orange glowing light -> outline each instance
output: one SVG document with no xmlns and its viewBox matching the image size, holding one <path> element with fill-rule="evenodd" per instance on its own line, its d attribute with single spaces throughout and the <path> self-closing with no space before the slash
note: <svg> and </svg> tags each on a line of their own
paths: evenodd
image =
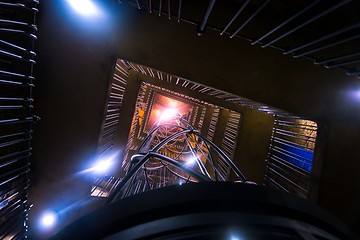
<svg viewBox="0 0 360 240">
<path fill-rule="evenodd" d="M 172 108 L 176 108 L 178 105 L 178 101 L 172 100 L 174 99 L 169 99 L 168 104 L 168 106 Z"/>
<path fill-rule="evenodd" d="M 154 125 L 156 121 L 160 120 L 161 121 L 166 121 L 174 117 L 179 114 L 179 115 L 183 115 L 188 113 L 192 111 L 193 107 L 189 104 L 163 95 L 156 92 L 153 102 L 148 120 L 146 125 L 145 130 L 146 131 L 150 130 Z"/>
<path fill-rule="evenodd" d="M 179 113 L 178 114 L 178 109 L 174 108 L 166 108 L 168 109 L 164 109 L 161 113 L 159 120 L 162 121 L 166 121 L 176 117 Z"/>
</svg>

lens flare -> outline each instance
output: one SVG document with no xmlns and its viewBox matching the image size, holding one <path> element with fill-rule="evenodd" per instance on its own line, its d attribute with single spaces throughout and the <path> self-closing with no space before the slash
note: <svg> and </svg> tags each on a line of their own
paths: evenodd
<svg viewBox="0 0 360 240">
<path fill-rule="evenodd" d="M 54 225 L 55 225 L 57 218 L 56 214 L 52 212 L 48 212 L 46 213 L 42 216 L 41 221 L 42 226 L 48 228 L 53 226 Z"/>
<path fill-rule="evenodd" d="M 195 157 L 190 157 L 190 158 L 186 160 L 186 165 L 190 166 L 195 164 L 197 160 L 197 158 Z"/>
<path fill-rule="evenodd" d="M 90 16 L 99 15 L 100 11 L 94 3 L 90 0 L 67 0 L 70 6 L 77 12 L 82 15 L 86 16 Z"/>
<path fill-rule="evenodd" d="M 160 117 L 160 121 L 166 121 L 171 119 L 177 116 L 178 114 L 178 109 L 172 108 L 167 108 L 169 109 L 164 109 L 161 113 Z"/>
<path fill-rule="evenodd" d="M 110 160 L 101 160 L 97 162 L 96 162 L 93 167 L 92 170 L 96 173 L 101 174 L 105 173 L 110 169 L 112 165 L 112 161 Z"/>
</svg>

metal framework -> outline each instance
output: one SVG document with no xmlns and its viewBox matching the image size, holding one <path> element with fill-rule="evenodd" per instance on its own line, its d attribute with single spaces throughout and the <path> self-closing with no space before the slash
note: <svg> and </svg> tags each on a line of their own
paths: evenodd
<svg viewBox="0 0 360 240">
<path fill-rule="evenodd" d="M 313 161 L 315 153 L 315 147 L 318 136 L 317 132 L 318 128 L 316 123 L 309 120 L 290 118 L 275 117 L 270 146 L 266 163 L 266 172 L 264 178 L 265 185 L 291 193 L 303 198 L 308 198 L 311 173 L 313 166 Z"/>
<path fill-rule="evenodd" d="M 240 38 L 248 41 L 253 45 L 259 45 L 263 48 L 270 47 L 281 51 L 285 54 L 290 54 L 296 58 L 301 57 L 311 60 L 316 64 L 323 65 L 327 68 L 339 68 L 344 70 L 346 74 L 360 78 L 359 37 L 359 18 L 356 13 L 359 7 L 357 1 L 345 0 L 328 1 L 316 0 L 312 1 L 282 2 L 266 0 L 258 1 L 245 0 L 241 1 L 219 1 L 213 0 L 205 1 L 159 0 L 125 0 L 140 10 L 144 10 L 150 13 L 156 12 L 159 16 L 167 15 L 169 19 L 174 19 L 197 26 L 197 35 L 203 35 L 207 28 L 213 30 L 224 36 L 232 38 Z"/>
<path fill-rule="evenodd" d="M 250 183 L 229 157 L 216 145 L 205 137 L 188 122 L 184 116 L 178 116 L 166 121 L 159 120 L 150 131 L 147 136 L 139 147 L 137 153 L 132 156 L 130 166 L 126 174 L 109 196 L 109 202 L 124 198 L 138 193 L 162 187 L 174 185 L 182 185 L 183 183 L 209 181 L 229 181 L 229 175 L 234 176 L 232 181 L 245 182 Z M 229 174 L 224 174 L 223 170 L 224 166 L 229 170 Z"/>
<path fill-rule="evenodd" d="M 321 168 L 315 166 L 321 166 L 321 148 L 316 147 L 320 142 L 318 132 L 322 125 L 276 108 L 194 82 L 148 67 L 124 60 L 118 59 L 116 63 L 113 82 L 119 85 L 119 78 L 124 92 L 129 80 L 129 71 L 134 71 L 138 73 L 152 77 L 160 82 L 166 82 L 175 86 L 197 92 L 202 95 L 239 106 L 256 110 L 273 116 L 274 120 L 273 132 L 265 164 L 265 171 L 263 183 L 267 186 L 288 192 L 307 199 L 315 199 L 317 184 L 314 177 L 321 173 Z M 208 141 L 214 141 L 227 156 L 233 158 L 238 134 L 241 114 L 235 111 L 230 111 L 226 124 L 223 128 L 223 137 L 219 139 L 214 139 L 215 130 L 219 116 L 219 107 L 210 104 L 213 111 L 205 111 L 207 107 L 203 107 L 198 116 L 188 120 L 192 129 L 200 129 Z M 115 134 L 119 121 L 119 114 L 116 115 L 116 121 L 111 117 L 107 121 L 110 111 L 120 111 L 116 108 L 112 109 L 111 102 L 120 100 L 112 97 L 114 87 L 112 84 L 109 90 L 110 94 L 108 101 L 106 115 L 102 133 L 99 140 L 98 158 L 115 149 L 114 144 Z M 131 162 L 129 157 L 138 151 L 139 142 L 143 142 L 148 131 L 143 131 L 143 126 L 138 125 L 139 115 L 135 114 L 132 121 L 121 168 L 123 172 L 119 175 L 129 171 Z M 108 197 L 122 180 L 117 178 L 105 177 L 96 180 L 91 192 L 91 196 Z M 136 112 L 141 108 L 151 109 L 151 96 L 149 88 L 159 91 L 166 91 L 161 87 L 144 82 L 138 93 Z M 217 170 L 222 178 L 227 180 L 231 176 L 236 176 L 228 163 L 216 155 L 213 161 L 205 161 L 209 164 L 214 162 Z M 179 161 L 186 158 L 184 154 L 177 156 L 171 151 L 176 147 L 178 152 L 182 152 L 183 142 L 173 143 L 172 148 L 164 151 L 160 149 L 158 153 Z M 126 196 L 130 195 L 139 191 L 144 191 L 149 189 L 146 181 L 138 182 L 137 189 L 129 190 Z M 147 176 L 170 174 L 168 169 L 162 168 L 155 171 L 147 169 Z M 152 134 L 160 134 L 166 136 L 162 127 Z M 172 184 L 188 181 L 178 177 Z M 178 93 L 169 91 L 169 94 L 184 98 Z M 149 155 L 149 163 L 155 157 Z M 208 119 L 207 123 L 203 124 L 205 117 Z M 151 188 L 156 188 L 157 184 L 153 184 Z M 145 175 L 144 171 L 139 170 L 141 174 Z M 200 100 L 191 98 L 195 102 Z M 148 152 L 143 149 L 141 153 Z M 113 125 L 108 127 L 108 122 Z M 144 117 L 143 122 L 148 121 Z M 119 198 L 123 197 L 119 192 Z M 200 141 L 199 146 L 203 146 Z M 201 149 L 205 153 L 209 152 Z"/>
<path fill-rule="evenodd" d="M 36 0 L 26 0 L 12 1 L 6 0 L 0 2 L 0 75 L 0 239 L 24 239 L 27 235 L 27 221 L 28 211 L 30 207 L 27 201 L 27 190 L 29 186 L 29 179 L 28 174 L 30 165 L 28 161 L 31 151 L 30 142 L 32 138 L 32 123 L 38 119 L 33 113 L 33 108 L 32 89 L 34 86 L 33 69 L 35 62 L 34 42 L 36 39 L 37 26 L 35 24 L 35 18 L 38 11 L 36 7 L 39 2 Z"/>
</svg>

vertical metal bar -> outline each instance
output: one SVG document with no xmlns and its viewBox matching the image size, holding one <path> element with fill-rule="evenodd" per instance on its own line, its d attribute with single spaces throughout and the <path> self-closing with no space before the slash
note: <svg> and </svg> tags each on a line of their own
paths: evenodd
<svg viewBox="0 0 360 240">
<path fill-rule="evenodd" d="M 264 7 L 268 4 L 270 0 L 266 0 L 266 1 L 262 3 L 262 5 L 247 19 L 233 34 L 229 37 L 232 38 L 252 20 Z"/>
<path fill-rule="evenodd" d="M 171 0 L 169 0 L 167 1 L 168 5 L 167 3 L 168 7 L 168 19 L 171 19 Z"/>
<path fill-rule="evenodd" d="M 206 25 L 208 21 L 208 19 L 212 11 L 215 4 L 216 0 L 210 0 L 210 2 L 207 9 L 202 21 L 199 26 L 198 29 L 198 33 L 200 36 L 203 32 L 204 33 Z"/>
<path fill-rule="evenodd" d="M 163 0 L 160 0 L 159 5 L 159 16 L 161 16 L 162 10 L 162 6 Z"/>
<path fill-rule="evenodd" d="M 168 0 L 168 16 L 170 20 L 171 18 L 171 2 L 170 1 L 172 0 Z"/>
<path fill-rule="evenodd" d="M 311 18 L 303 23 L 292 29 L 286 32 L 278 37 L 263 45 L 263 47 L 266 47 L 287 36 L 300 29 L 309 24 L 326 15 L 332 12 L 342 6 L 352 1 L 350 0 L 345 0 L 327 9 L 323 12 Z"/>
<path fill-rule="evenodd" d="M 221 35 L 223 35 L 230 26 L 240 14 L 244 9 L 250 1 L 251 0 L 246 0 L 246 1 L 240 8 L 234 16 L 226 26 L 220 34 Z"/>
<path fill-rule="evenodd" d="M 149 0 L 149 12 L 152 13 L 152 0 Z"/>
<path fill-rule="evenodd" d="M 297 47 L 295 47 L 291 49 L 286 52 L 283 53 L 285 54 L 295 52 L 302 49 L 320 42 L 326 40 L 335 36 L 354 29 L 359 27 L 360 25 L 360 23 L 357 23 L 352 25 L 341 29 L 326 35 L 321 37 L 317 39 L 304 44 Z"/>
<path fill-rule="evenodd" d="M 276 27 L 271 30 L 259 38 L 255 40 L 251 43 L 253 45 L 257 43 L 273 33 L 288 23 L 302 14 L 310 9 L 322 0 L 317 0 L 315 1 L 314 1 L 300 11 L 298 12 L 294 15 L 289 18 Z"/>
<path fill-rule="evenodd" d="M 139 10 L 141 9 L 140 5 L 139 0 L 136 0 L 137 5 Z"/>
<path fill-rule="evenodd" d="M 177 15 L 178 19 L 178 22 L 180 22 L 181 18 L 181 12 L 182 4 L 182 0 L 179 0 L 178 17 Z"/>
</svg>

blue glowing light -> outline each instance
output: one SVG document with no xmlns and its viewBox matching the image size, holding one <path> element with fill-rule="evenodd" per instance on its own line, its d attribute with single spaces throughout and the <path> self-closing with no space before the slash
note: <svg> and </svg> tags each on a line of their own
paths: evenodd
<svg viewBox="0 0 360 240">
<path fill-rule="evenodd" d="M 106 173 L 111 167 L 112 165 L 112 161 L 111 159 L 107 159 L 105 160 L 101 160 L 95 163 L 92 169 L 93 171 L 94 172 L 100 174 Z"/>
<path fill-rule="evenodd" d="M 95 16 L 100 14 L 100 9 L 90 0 L 67 0 L 67 1 L 72 8 L 77 12 L 82 15 L 87 16 Z"/>
<path fill-rule="evenodd" d="M 190 157 L 190 158 L 186 160 L 186 165 L 190 166 L 194 165 L 197 161 L 197 158 L 195 157 Z"/>
<path fill-rule="evenodd" d="M 109 174 L 113 171 L 118 167 L 118 162 L 120 151 L 118 151 L 99 157 L 97 159 L 93 159 L 86 164 L 86 169 L 80 171 L 76 173 L 81 175 L 86 174 L 93 174 L 98 175 Z"/>
<path fill-rule="evenodd" d="M 354 92 L 354 97 L 359 100 L 360 100 L 360 89 Z"/>
<path fill-rule="evenodd" d="M 51 226 L 55 225 L 57 219 L 57 215 L 53 212 L 48 212 L 44 214 L 41 219 L 41 225 L 46 228 L 53 227 Z"/>
<path fill-rule="evenodd" d="M 233 235 L 230 237 L 230 240 L 241 240 L 243 239 L 237 236 Z"/>
<path fill-rule="evenodd" d="M 354 88 L 354 89 L 347 92 L 347 95 L 351 101 L 358 102 L 360 101 L 360 87 L 356 87 L 358 88 Z"/>
</svg>

